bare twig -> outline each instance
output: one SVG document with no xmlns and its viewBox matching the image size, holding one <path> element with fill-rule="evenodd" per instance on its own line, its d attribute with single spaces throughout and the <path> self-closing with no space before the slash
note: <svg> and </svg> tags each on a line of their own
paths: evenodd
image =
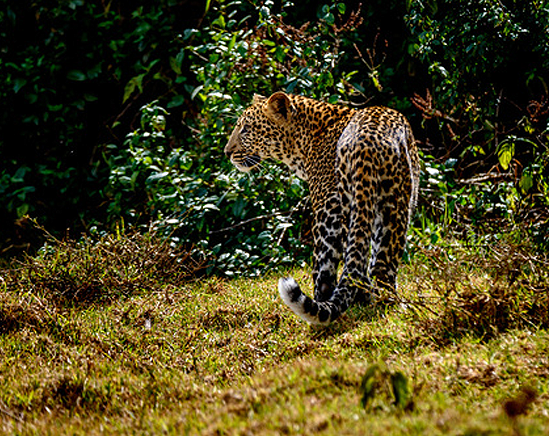
<svg viewBox="0 0 549 436">
<path fill-rule="evenodd" d="M 276 213 L 262 215 L 245 220 L 238 223 L 232 226 L 227 227 L 217 230 L 211 231 L 210 234 L 215 234 L 224 233 L 246 225 L 252 222 L 264 220 L 279 216 L 287 215 L 292 213 L 291 209 L 290 211 L 280 212 L 274 212 Z"/>
<path fill-rule="evenodd" d="M 489 181 L 498 181 L 505 178 L 510 177 L 506 174 L 500 173 L 487 173 L 485 174 L 481 174 L 477 176 L 473 177 L 469 179 L 462 179 L 458 180 L 458 183 L 463 184 L 470 185 L 483 183 Z"/>
<path fill-rule="evenodd" d="M 427 88 L 425 97 L 420 96 L 416 92 L 411 99 L 413 105 L 422 112 L 422 115 L 424 119 L 439 118 L 444 119 L 453 123 L 458 124 L 458 120 L 442 112 L 436 108 L 431 93 Z"/>
<path fill-rule="evenodd" d="M 15 420 L 20 423 L 23 423 L 24 421 L 21 416 L 19 416 L 9 410 L 2 405 L 0 405 L 0 413 L 1 413 L 9 417 L 10 418 Z"/>
</svg>

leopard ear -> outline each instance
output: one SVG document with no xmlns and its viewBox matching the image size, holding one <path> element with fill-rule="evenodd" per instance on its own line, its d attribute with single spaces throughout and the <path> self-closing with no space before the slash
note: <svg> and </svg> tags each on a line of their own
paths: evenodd
<svg viewBox="0 0 549 436">
<path fill-rule="evenodd" d="M 254 94 L 252 104 L 255 104 L 264 102 L 266 98 L 263 96 L 258 94 Z"/>
<path fill-rule="evenodd" d="M 266 114 L 272 118 L 276 121 L 288 121 L 291 116 L 293 111 L 293 107 L 289 97 L 283 92 L 276 92 L 269 97 L 264 108 Z"/>
</svg>

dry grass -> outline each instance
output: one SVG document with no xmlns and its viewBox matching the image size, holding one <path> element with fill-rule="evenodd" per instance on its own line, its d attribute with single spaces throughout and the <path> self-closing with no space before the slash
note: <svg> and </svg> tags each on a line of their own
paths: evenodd
<svg viewBox="0 0 549 436">
<path fill-rule="evenodd" d="M 194 261 L 187 252 L 172 247 L 168 241 L 153 234 L 145 235 L 135 232 L 128 235 L 110 235 L 102 237 L 96 241 L 88 239 L 78 242 L 69 239 L 60 241 L 50 236 L 37 257 L 27 257 L 23 262 L 18 262 L 5 273 L 4 279 L 7 290 L 27 288 L 35 295 L 46 296 L 61 303 L 70 304 L 106 301 L 140 292 L 154 292 L 161 286 L 167 284 L 178 285 L 194 277 L 202 266 Z"/>
<path fill-rule="evenodd" d="M 328 329 L 311 330 L 284 307 L 276 293 L 276 277 L 227 281 L 217 278 L 190 281 L 196 266 L 158 241 L 138 235 L 127 238 L 108 237 L 97 242 L 59 242 L 43 253 L 1 273 L 0 296 L 0 434 L 206 434 L 283 434 L 544 435 L 549 433 L 549 334 L 547 330 L 547 261 L 526 246 L 503 243 L 487 248 L 454 246 L 424 252 L 402 269 L 400 303 L 371 318 L 371 310 L 355 307 Z M 362 407 L 364 375 L 375 365 L 380 369 L 375 375 L 375 388 Z M 395 382 L 405 382 L 409 397 L 399 405 L 395 398 Z M 309 280 L 307 272 L 293 271 L 301 284 Z"/>
<path fill-rule="evenodd" d="M 487 339 L 510 329 L 549 328 L 549 258 L 543 254 L 535 254 L 535 249 L 526 242 L 520 244 L 500 241 L 494 245 L 467 247 L 459 244 L 423 251 L 406 275 L 410 278 L 406 294 L 398 298 L 410 316 L 410 320 L 420 326 L 423 334 L 429 336 L 437 343 L 446 343 L 466 334 Z"/>
</svg>

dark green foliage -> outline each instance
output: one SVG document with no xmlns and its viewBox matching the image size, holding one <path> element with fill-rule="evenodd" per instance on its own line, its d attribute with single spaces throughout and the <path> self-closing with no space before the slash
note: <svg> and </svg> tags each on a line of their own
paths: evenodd
<svg viewBox="0 0 549 436">
<path fill-rule="evenodd" d="M 277 165 L 266 164 L 260 171 L 245 175 L 235 171 L 222 152 L 235 120 L 256 93 L 268 94 L 280 89 L 338 103 L 358 106 L 382 104 L 402 110 L 412 122 L 424 159 L 422 190 L 415 228 L 416 237 L 434 244 L 441 235 L 455 229 L 467 236 L 497 232 L 503 224 L 525 223 L 542 244 L 547 238 L 549 178 L 548 130 L 549 10 L 544 1 L 448 0 L 408 1 L 328 1 L 312 8 L 308 2 L 234 1 L 163 0 L 156 2 L 86 2 L 79 0 L 54 3 L 43 1 L 10 3 L 0 10 L 0 157 L 0 233 L 2 254 L 12 254 L 18 246 L 28 248 L 27 214 L 58 235 L 66 230 L 112 232 L 123 219 L 124 225 L 151 229 L 209 261 L 207 272 L 255 273 L 309 259 L 309 214 L 306 185 Z"/>
<path fill-rule="evenodd" d="M 435 157 L 456 158 L 455 173 L 456 187 L 464 197 L 471 197 L 466 203 L 474 215 L 465 214 L 461 217 L 474 222 L 487 213 L 492 217 L 513 216 L 516 221 L 526 220 L 531 229 L 543 238 L 539 225 L 547 219 L 547 190 L 549 126 L 549 108 L 547 76 L 549 65 L 549 9 L 544 1 L 514 1 L 502 2 L 494 0 L 471 1 L 467 0 L 440 1 L 410 2 L 406 19 L 412 35 L 408 49 L 427 69 L 431 82 L 426 91 L 417 90 L 413 102 L 423 115 L 427 143 Z M 502 197 L 490 199 L 496 189 L 503 193 Z M 534 209 L 540 211 L 533 220 L 529 213 Z M 494 214 L 494 208 L 499 209 L 499 214 Z M 494 182 L 501 186 L 495 189 Z"/>
<path fill-rule="evenodd" d="M 132 125 L 135 111 L 154 96 L 171 91 L 176 77 L 170 62 L 174 47 L 174 34 L 194 21 L 195 13 L 189 13 L 190 1 L 163 0 L 158 2 L 137 1 L 128 6 L 119 1 L 103 2 L 66 1 L 10 2 L 3 1 L 0 10 L 0 53 L 0 152 L 2 159 L 0 174 L 0 194 L 3 198 L 0 237 L 8 243 L 18 243 L 12 222 L 28 213 L 58 232 L 68 227 L 82 228 L 82 220 L 95 216 L 100 219 L 101 192 L 106 174 L 101 158 L 104 142 L 125 136 Z M 135 83 L 139 92 L 128 93 L 128 83 Z"/>
</svg>

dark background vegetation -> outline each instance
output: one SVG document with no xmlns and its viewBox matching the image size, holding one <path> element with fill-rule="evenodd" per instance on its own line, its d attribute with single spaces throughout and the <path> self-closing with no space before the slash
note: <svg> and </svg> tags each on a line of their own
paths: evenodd
<svg viewBox="0 0 549 436">
<path fill-rule="evenodd" d="M 468 240 L 489 240 L 510 232 L 529 232 L 542 249 L 547 249 L 549 154 L 549 4 L 546 0 L 453 0 L 337 2 L 322 4 L 303 2 L 246 0 L 82 1 L 0 1 L 0 256 L 7 257 L 40 247 L 42 235 L 33 220 L 55 235 L 103 235 L 133 227 L 171 237 L 171 242 L 206 260 L 207 272 L 258 274 L 268 268 L 307 260 L 310 252 L 309 215 L 306 186 L 282 167 L 272 164 L 248 176 L 235 171 L 221 152 L 236 119 L 255 93 L 268 95 L 278 89 L 357 107 L 381 103 L 401 110 L 412 122 L 423 158 L 421 197 L 411 236 L 422 243 L 433 244 L 449 234 Z"/>
</svg>

